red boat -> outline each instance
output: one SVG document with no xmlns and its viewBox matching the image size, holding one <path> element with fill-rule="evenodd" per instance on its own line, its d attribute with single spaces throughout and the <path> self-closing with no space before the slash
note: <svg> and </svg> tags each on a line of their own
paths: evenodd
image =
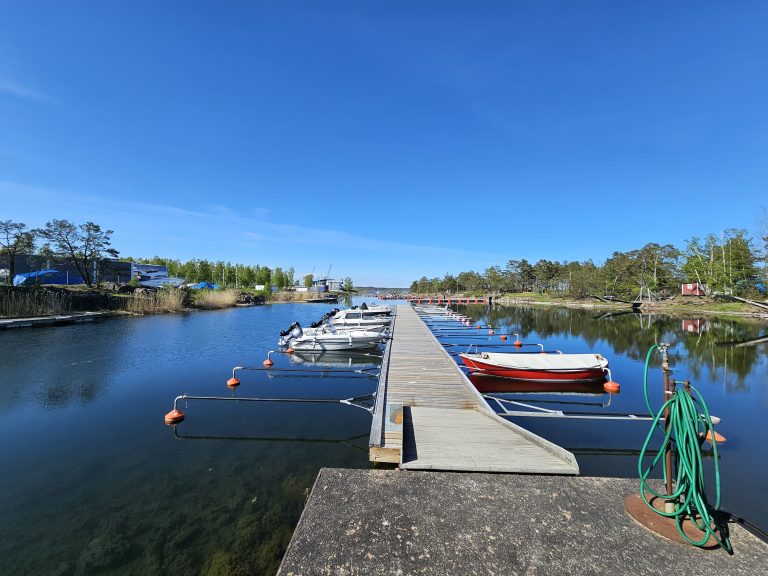
<svg viewBox="0 0 768 576">
<path fill-rule="evenodd" d="M 549 382 L 595 382 L 604 380 L 608 373 L 608 360 L 599 354 L 564 354 L 490 353 L 483 352 L 479 353 L 463 353 L 459 355 L 466 366 L 473 372 L 526 381 Z"/>
</svg>

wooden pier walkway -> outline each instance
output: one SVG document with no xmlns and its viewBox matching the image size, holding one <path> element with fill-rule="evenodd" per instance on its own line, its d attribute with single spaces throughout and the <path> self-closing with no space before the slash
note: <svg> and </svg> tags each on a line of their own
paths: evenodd
<svg viewBox="0 0 768 576">
<path fill-rule="evenodd" d="M 578 474 L 579 469 L 574 456 L 562 448 L 496 415 L 410 305 L 397 305 L 392 330 L 392 338 L 387 348 L 382 366 L 369 446 L 371 461 L 397 463 L 402 469 L 555 474 Z"/>
<path fill-rule="evenodd" d="M 75 313 L 36 317 L 0 319 L 0 329 L 6 329 L 32 327 L 50 326 L 77 323 L 90 322 L 109 315 L 108 313 L 98 312 L 86 312 L 84 313 Z"/>
</svg>

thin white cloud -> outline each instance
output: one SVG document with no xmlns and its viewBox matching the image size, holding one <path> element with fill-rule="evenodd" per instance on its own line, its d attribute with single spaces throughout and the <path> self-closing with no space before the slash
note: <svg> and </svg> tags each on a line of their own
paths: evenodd
<svg viewBox="0 0 768 576">
<path fill-rule="evenodd" d="M 31 101 L 46 103 L 52 101 L 51 97 L 44 93 L 14 81 L 7 78 L 0 78 L 0 94 L 4 94 Z"/>
<path fill-rule="evenodd" d="M 254 261 L 271 266 L 282 265 L 289 262 L 300 270 L 307 271 L 318 262 L 332 263 L 342 276 L 352 273 L 357 277 L 372 280 L 379 277 L 381 285 L 394 286 L 407 285 L 412 279 L 424 274 L 434 277 L 469 262 L 479 269 L 506 261 L 501 255 L 438 243 L 432 244 L 415 244 L 334 229 L 280 223 L 265 217 L 253 216 L 261 211 L 259 207 L 234 214 L 224 206 L 188 205 L 181 207 L 160 203 L 122 200 L 131 194 L 123 193 L 120 198 L 108 195 L 93 195 L 0 180 L 0 205 L 5 204 L 16 219 L 26 222 L 30 227 L 39 226 L 52 217 L 64 218 L 79 222 L 91 220 L 116 230 L 114 240 L 124 255 L 145 256 L 151 253 L 183 259 L 200 258 L 216 259 L 224 256 L 242 261 Z M 39 206 L 46 206 L 45 214 L 40 212 Z"/>
</svg>

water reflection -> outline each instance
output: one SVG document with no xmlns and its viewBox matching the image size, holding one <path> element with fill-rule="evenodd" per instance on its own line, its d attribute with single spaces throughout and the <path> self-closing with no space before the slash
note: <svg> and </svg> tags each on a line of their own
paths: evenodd
<svg viewBox="0 0 768 576">
<path fill-rule="evenodd" d="M 0 372 L 4 381 L 18 383 L 13 386 L 0 386 L 0 414 L 11 410 L 17 405 L 31 402 L 47 409 L 63 409 L 74 403 L 81 406 L 89 404 L 104 394 L 110 383 L 114 369 L 121 359 L 125 346 L 132 333 L 131 329 L 117 329 L 104 321 L 65 327 L 68 337 L 64 339 L 55 334 L 55 329 L 29 329 L 0 332 Z M 97 336 L 109 333 L 109 339 Z"/>
<path fill-rule="evenodd" d="M 225 383 L 235 365 L 259 365 L 274 346 L 279 329 L 296 320 L 307 324 L 329 310 L 330 305 L 290 304 L 171 316 L 117 319 L 94 324 L 0 332 L 0 486 L 0 555 L 4 574 L 114 575 L 159 574 L 274 574 L 320 467 L 366 467 L 371 416 L 363 410 L 337 403 L 291 406 L 269 403 L 220 402 L 221 407 L 189 402 L 186 421 L 175 433 L 187 441 L 176 441 L 162 420 L 177 395 L 230 395 Z M 359 374 L 333 374 L 333 368 L 307 365 L 309 378 L 294 378 L 287 374 L 246 373 L 237 395 L 270 397 L 346 398 L 371 394 L 376 380 Z M 274 364 L 279 368 L 302 368 L 281 355 Z M 375 367 L 378 359 L 369 357 L 367 366 Z"/>
<path fill-rule="evenodd" d="M 350 368 L 361 368 L 380 365 L 382 357 L 381 353 L 374 353 L 333 351 L 323 352 L 295 351 L 293 354 L 289 355 L 289 359 L 292 364 L 304 366 L 313 366 L 321 368 L 335 368 L 339 369 Z"/>
<path fill-rule="evenodd" d="M 672 344 L 670 360 L 678 363 L 687 359 L 696 361 L 689 362 L 694 378 L 708 378 L 720 370 L 727 369 L 729 380 L 728 389 L 734 392 L 747 391 L 751 384 L 746 379 L 758 363 L 765 350 L 757 345 L 767 343 L 765 323 L 755 319 L 733 317 L 681 318 L 628 311 L 601 313 L 590 310 L 553 308 L 545 307 L 515 308 L 470 305 L 461 307 L 462 312 L 476 319 L 483 318 L 499 333 L 519 333 L 525 341 L 545 341 L 570 336 L 586 343 L 589 350 L 599 351 L 602 344 L 607 343 L 613 351 L 635 360 L 644 360 L 649 347 L 656 342 L 668 342 Z M 755 346 L 739 346 L 735 344 L 753 342 Z"/>
<path fill-rule="evenodd" d="M 768 493 L 768 461 L 753 456 L 761 453 L 768 440 L 768 429 L 763 424 L 768 416 L 768 331 L 765 320 L 745 317 L 674 317 L 655 314 L 643 314 L 628 310 L 604 312 L 594 310 L 541 307 L 518 308 L 475 306 L 453 307 L 478 322 L 490 322 L 497 335 L 484 338 L 476 336 L 471 341 L 494 352 L 513 349 L 509 342 L 501 343 L 498 333 L 519 333 L 526 343 L 541 343 L 548 349 L 558 349 L 568 353 L 600 353 L 609 359 L 614 379 L 621 383 L 621 392 L 603 406 L 578 405 L 594 402 L 587 396 L 574 397 L 559 391 L 513 389 L 513 385 L 478 384 L 491 393 L 543 408 L 566 412 L 595 412 L 599 415 L 647 414 L 643 395 L 643 365 L 650 345 L 660 342 L 670 342 L 670 363 L 676 380 L 690 380 L 704 396 L 712 414 L 723 418 L 717 430 L 729 440 L 718 448 L 721 458 L 722 500 L 724 509 L 768 529 L 768 501 L 762 496 Z M 637 420 L 572 419 L 520 415 L 509 418 L 516 423 L 575 453 L 583 475 L 637 477 L 637 453 L 648 431 L 649 422 Z M 661 381 L 660 357 L 654 354 L 650 359 L 649 392 L 652 406 L 659 407 L 665 398 Z M 451 350 L 461 349 L 456 343 L 469 341 L 466 333 L 440 336 L 440 341 Z"/>
</svg>

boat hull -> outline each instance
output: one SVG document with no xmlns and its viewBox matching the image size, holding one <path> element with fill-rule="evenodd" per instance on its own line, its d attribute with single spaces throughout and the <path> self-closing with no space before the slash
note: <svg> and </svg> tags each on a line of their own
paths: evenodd
<svg viewBox="0 0 768 576">
<path fill-rule="evenodd" d="M 341 351 L 354 350 L 374 347 L 384 338 L 383 334 L 365 331 L 352 331 L 344 333 L 323 333 L 309 334 L 305 333 L 299 337 L 291 339 L 287 344 L 296 351 Z"/>
<path fill-rule="evenodd" d="M 289 343 L 290 347 L 297 351 L 333 351 L 356 350 L 375 347 L 381 339 L 377 338 L 371 340 L 337 341 L 309 339 L 303 340 L 294 340 Z"/>
</svg>

